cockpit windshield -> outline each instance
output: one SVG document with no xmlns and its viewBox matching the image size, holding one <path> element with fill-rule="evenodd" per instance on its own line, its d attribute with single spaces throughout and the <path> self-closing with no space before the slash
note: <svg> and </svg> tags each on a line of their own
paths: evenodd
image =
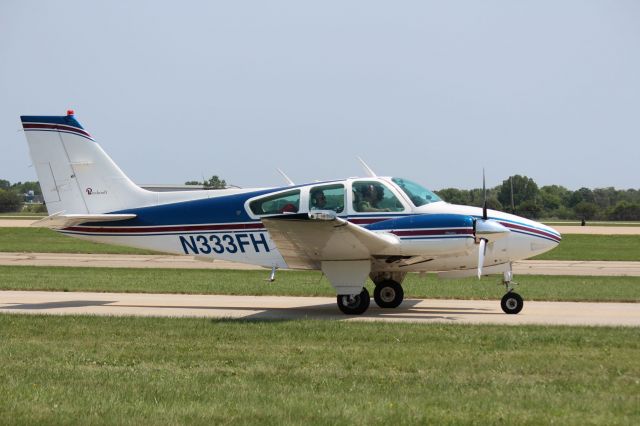
<svg viewBox="0 0 640 426">
<path fill-rule="evenodd" d="M 408 180 L 400 178 L 392 178 L 392 180 L 409 198 L 413 204 L 417 207 L 435 202 L 442 201 L 436 194 L 418 184 Z"/>
</svg>

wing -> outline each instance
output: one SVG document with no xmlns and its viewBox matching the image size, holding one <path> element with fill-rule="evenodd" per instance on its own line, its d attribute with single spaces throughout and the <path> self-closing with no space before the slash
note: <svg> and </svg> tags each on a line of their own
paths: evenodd
<svg viewBox="0 0 640 426">
<path fill-rule="evenodd" d="M 304 269 L 319 269 L 322 261 L 340 261 L 365 260 L 377 255 L 397 255 L 400 250 L 399 240 L 396 236 L 386 233 L 376 233 L 337 217 L 334 212 L 314 212 L 299 214 L 289 214 L 267 217 L 262 220 L 277 248 L 290 268 Z"/>
</svg>

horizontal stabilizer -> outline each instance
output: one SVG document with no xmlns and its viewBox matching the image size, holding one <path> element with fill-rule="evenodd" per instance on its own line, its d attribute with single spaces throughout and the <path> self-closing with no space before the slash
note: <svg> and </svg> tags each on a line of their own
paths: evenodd
<svg viewBox="0 0 640 426">
<path fill-rule="evenodd" d="M 275 216 L 262 218 L 263 222 L 275 244 L 290 268 L 310 269 L 319 268 L 321 261 L 347 261 L 368 259 L 375 255 L 386 254 L 390 255 L 397 254 L 399 250 L 399 239 L 393 235 L 373 232 L 335 216 L 335 212 L 325 211 L 307 213 Z"/>
<path fill-rule="evenodd" d="M 30 225 L 33 227 L 44 227 L 54 229 L 61 229 L 77 225 L 82 223 L 93 222 L 103 222 L 120 221 L 135 218 L 136 214 L 64 214 L 64 212 L 58 212 L 39 220 Z"/>
</svg>

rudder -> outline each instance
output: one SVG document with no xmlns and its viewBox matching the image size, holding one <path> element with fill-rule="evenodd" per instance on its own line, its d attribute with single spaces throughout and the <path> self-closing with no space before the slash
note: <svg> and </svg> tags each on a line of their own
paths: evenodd
<svg viewBox="0 0 640 426">
<path fill-rule="evenodd" d="M 26 135 L 32 161 L 38 177 L 49 215 L 59 212 L 78 214 L 104 213 L 142 205 L 152 194 L 140 188 L 131 181 L 84 129 L 73 115 L 73 111 L 69 111 L 66 116 L 20 116 Z"/>
</svg>

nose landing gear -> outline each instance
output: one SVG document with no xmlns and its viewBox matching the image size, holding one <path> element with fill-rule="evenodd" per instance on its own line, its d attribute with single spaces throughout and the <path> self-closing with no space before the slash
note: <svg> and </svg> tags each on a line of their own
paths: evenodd
<svg viewBox="0 0 640 426">
<path fill-rule="evenodd" d="M 512 281 L 512 271 L 510 266 L 508 270 L 503 273 L 503 284 L 505 285 L 507 292 L 501 299 L 501 307 L 504 313 L 509 314 L 518 314 L 523 308 L 523 298 L 519 294 L 514 292 L 513 289 L 512 284 L 518 284 Z"/>
<path fill-rule="evenodd" d="M 518 294 L 514 292 L 510 291 L 503 296 L 501 300 L 501 307 L 504 313 L 509 314 L 518 314 L 522 310 L 523 306 L 523 301 L 522 297 Z"/>
</svg>

